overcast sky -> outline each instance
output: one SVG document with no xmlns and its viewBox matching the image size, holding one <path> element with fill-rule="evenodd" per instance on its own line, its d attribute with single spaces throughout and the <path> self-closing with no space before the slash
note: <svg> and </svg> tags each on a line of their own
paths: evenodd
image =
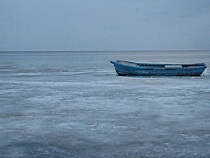
<svg viewBox="0 0 210 158">
<path fill-rule="evenodd" d="M 12 51 L 31 50 L 63 50 L 67 51 L 106 50 L 210 50 L 210 0 L 0 0 L 0 51 L 8 50 Z"/>
</svg>

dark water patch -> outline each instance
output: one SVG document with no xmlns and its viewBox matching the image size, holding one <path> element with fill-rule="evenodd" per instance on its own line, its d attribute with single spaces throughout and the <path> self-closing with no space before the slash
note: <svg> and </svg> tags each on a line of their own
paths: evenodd
<svg viewBox="0 0 210 158">
<path fill-rule="evenodd" d="M 12 157 L 17 158 L 25 158 L 30 157 L 37 158 L 44 157 L 42 158 L 54 157 L 52 158 L 61 157 L 67 157 L 71 156 L 71 153 L 68 147 L 63 146 L 54 144 L 43 143 L 37 142 L 15 142 L 8 145 L 1 147 L 0 148 L 0 156 L 3 157 L 8 158 Z"/>
</svg>

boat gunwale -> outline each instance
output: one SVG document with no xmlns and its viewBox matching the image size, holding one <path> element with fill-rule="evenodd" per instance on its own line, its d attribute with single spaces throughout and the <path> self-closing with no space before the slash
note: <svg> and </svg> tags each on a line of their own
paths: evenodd
<svg viewBox="0 0 210 158">
<path fill-rule="evenodd" d="M 116 64 L 130 67 L 137 68 L 142 68 L 147 69 L 145 68 L 152 69 L 150 68 L 155 69 L 184 69 L 201 68 L 206 68 L 208 67 L 204 64 L 206 63 L 202 63 L 188 64 L 169 64 L 165 63 L 167 64 L 156 63 L 158 64 L 154 63 L 155 64 L 151 63 L 139 63 L 127 61 L 121 60 L 117 60 L 115 61 L 110 61 L 112 64 Z"/>
</svg>

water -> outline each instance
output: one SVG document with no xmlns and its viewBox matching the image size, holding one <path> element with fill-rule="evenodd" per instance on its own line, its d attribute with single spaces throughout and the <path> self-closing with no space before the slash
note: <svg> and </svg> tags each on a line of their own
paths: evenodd
<svg viewBox="0 0 210 158">
<path fill-rule="evenodd" d="M 137 157 L 210 157 L 210 71 L 207 70 L 210 66 L 210 51 L 195 51 L 151 52 L 147 52 L 0 52 L 0 157 L 16 158 L 31 157 L 104 157 L 122 157 L 126 158 Z M 204 62 L 209 66 L 201 77 L 123 77 L 117 76 L 113 66 L 108 61 L 116 59 L 146 62 L 191 63 Z"/>
</svg>

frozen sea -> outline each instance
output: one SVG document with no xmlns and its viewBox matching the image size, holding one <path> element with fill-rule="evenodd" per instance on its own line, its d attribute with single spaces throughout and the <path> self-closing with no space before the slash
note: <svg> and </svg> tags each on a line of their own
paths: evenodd
<svg viewBox="0 0 210 158">
<path fill-rule="evenodd" d="M 0 158 L 61 158 L 65 157 L 84 158 L 141 158 L 186 157 L 184 158 L 210 157 L 210 51 L 154 51 L 128 52 L 0 52 Z M 135 77 L 117 76 L 113 66 L 109 61 L 118 59 L 141 62 L 189 63 L 205 62 L 208 67 L 201 77 Z"/>
</svg>

